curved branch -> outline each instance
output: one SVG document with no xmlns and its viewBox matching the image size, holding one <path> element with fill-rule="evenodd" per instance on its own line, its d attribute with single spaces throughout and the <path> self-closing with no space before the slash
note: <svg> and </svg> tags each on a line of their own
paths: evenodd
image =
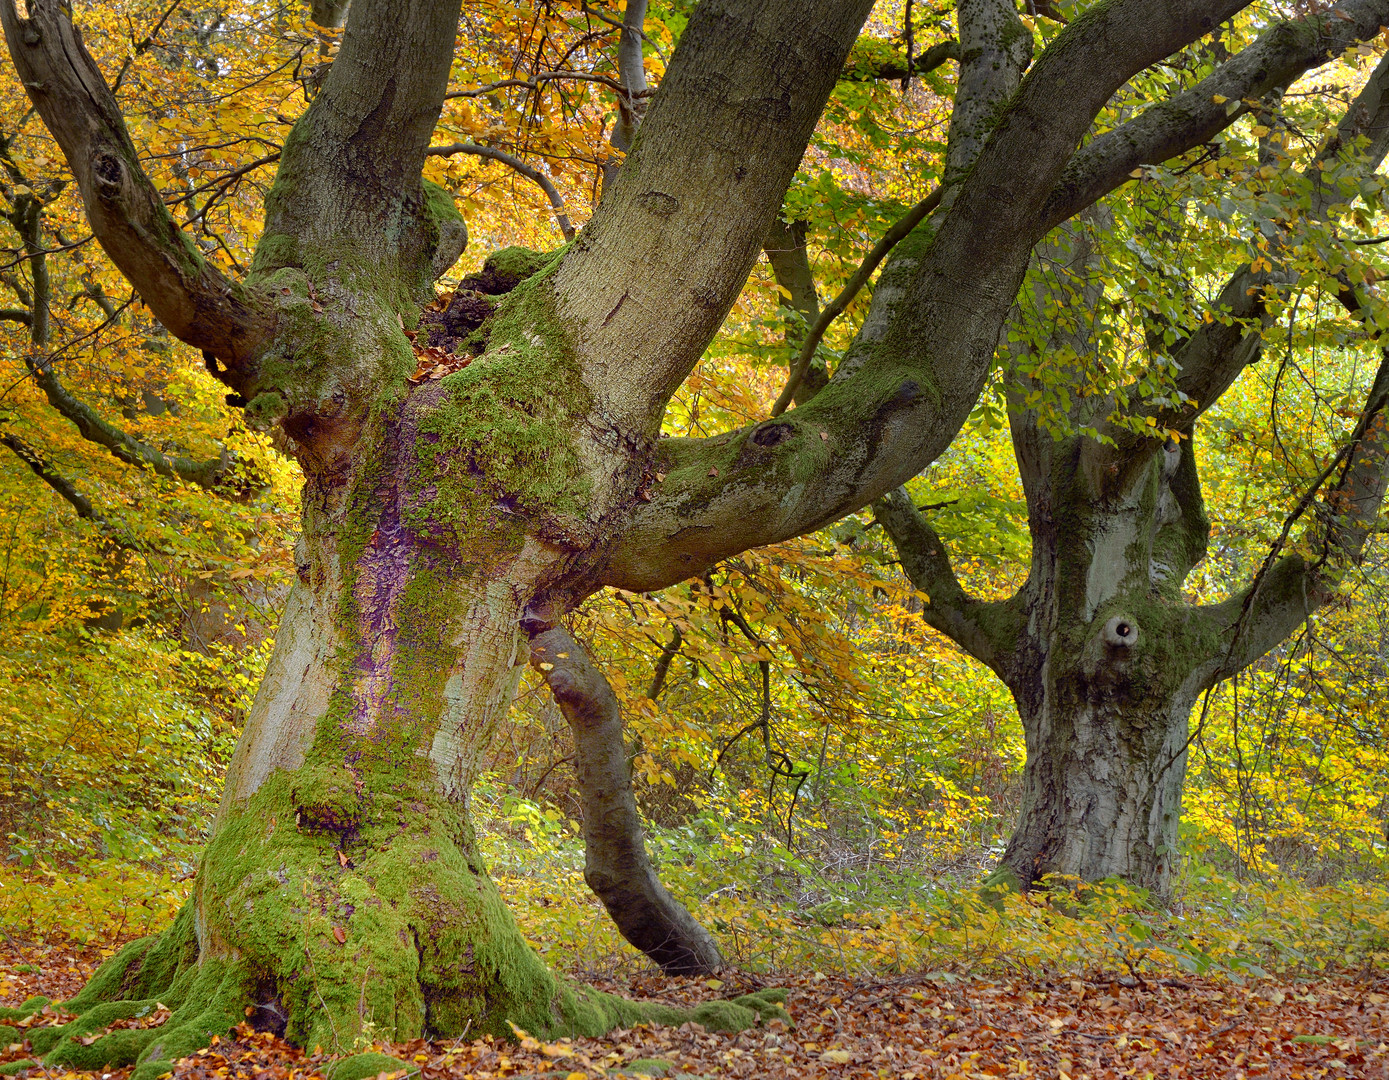
<svg viewBox="0 0 1389 1080">
<path fill-rule="evenodd" d="M 88 520 L 100 520 L 89 499 L 78 491 L 71 481 L 58 472 L 35 450 L 12 433 L 4 432 L 0 437 L 0 443 L 12 450 L 31 470 L 41 480 L 73 507 L 79 517 Z"/>
<path fill-rule="evenodd" d="M 1287 288 L 1295 279 L 1270 267 L 1284 245 L 1281 236 L 1269 244 L 1270 269 L 1256 272 L 1249 263 L 1235 271 L 1210 310 L 1216 317 L 1202 323 L 1172 355 L 1180 368 L 1176 387 L 1190 400 L 1184 405 L 1140 411 L 1154 416 L 1162 426 L 1185 430 L 1224 393 L 1243 369 L 1259 358 L 1264 330 L 1268 327 L 1265 293 L 1269 285 Z M 1389 54 L 1385 54 L 1347 110 L 1334 133 L 1302 173 L 1314 184 L 1312 214 L 1320 217 L 1339 196 L 1320 168 L 1364 137 L 1368 142 L 1349 163 L 1360 176 L 1372 175 L 1389 152 Z M 1116 430 L 1110 433 L 1120 445 L 1130 445 L 1138 436 Z M 1342 291 L 1342 300 L 1358 305 L 1353 292 Z"/>
<path fill-rule="evenodd" d="M 620 706 L 609 684 L 582 647 L 562 626 L 540 632 L 531 639 L 530 662 L 545 680 L 574 734 L 585 843 L 585 880 L 604 905 L 626 940 L 657 962 L 667 974 L 706 974 L 722 966 L 722 958 L 711 936 L 661 884 L 646 854 L 643 832 L 631 789 Z"/>
<path fill-rule="evenodd" d="M 1104 0 L 1071 22 L 1037 61 L 991 129 L 991 134 L 932 237 L 919 230 L 898 246 L 878 282 L 868 318 L 828 386 L 806 405 L 761 424 L 708 439 L 662 439 L 655 450 L 655 472 L 662 477 L 651 501 L 632 506 L 597 580 L 636 591 L 649 591 L 688 577 L 733 552 L 803 534 L 854 511 L 903 483 L 943 451 L 968 416 L 992 364 L 1001 326 L 1015 300 L 1032 248 L 1041 237 L 1039 212 L 1093 119 L 1119 86 L 1143 68 L 1185 46 L 1244 6 L 1243 0 L 1176 0 L 1156 6 L 1145 0 Z M 622 294 L 635 283 L 591 281 L 585 307 L 590 327 L 619 319 L 607 313 L 632 308 Z M 629 362 L 623 371 L 638 398 L 664 391 L 671 364 L 669 349 L 661 367 Z M 622 332 L 634 336 L 637 328 L 624 318 Z M 665 335 L 646 331 L 646 339 L 665 343 Z M 635 156 L 648 146 L 645 133 Z"/>
<path fill-rule="evenodd" d="M 161 476 L 176 478 L 206 488 L 215 487 L 229 463 L 225 454 L 215 459 L 199 462 L 180 456 L 167 455 L 103 419 L 95 410 L 68 391 L 52 370 L 51 363 L 25 356 L 26 365 L 51 406 L 73 424 L 85 439 L 106 449 L 119 460 L 138 467 L 148 467 Z"/>
<path fill-rule="evenodd" d="M 162 324 L 183 341 L 218 355 L 234 372 L 249 367 L 272 325 L 272 315 L 257 295 L 228 279 L 202 257 L 194 243 L 178 228 L 143 170 L 115 100 L 73 25 L 63 0 L 29 0 L 27 20 L 19 17 L 14 0 L 0 0 L 0 20 L 14 65 L 44 123 L 59 144 L 76 179 L 92 230 L 114 263 L 133 284 Z"/>
<path fill-rule="evenodd" d="M 448 156 L 461 153 L 484 157 L 504 164 L 542 188 L 554 211 L 557 222 L 566 241 L 572 240 L 576 234 L 567 214 L 562 197 L 551 180 L 541 172 L 518 158 L 499 149 L 470 142 L 465 142 L 429 147 L 426 153 L 430 156 Z"/>
<path fill-rule="evenodd" d="M 994 670 L 1007 684 L 1022 628 L 1018 607 L 1014 600 L 988 604 L 968 594 L 959 582 L 944 544 L 914 505 L 901 486 L 873 503 L 873 514 L 891 540 L 911 585 L 928 598 L 922 614 L 924 621 Z"/>
<path fill-rule="evenodd" d="M 1249 110 L 1242 99 L 1256 98 L 1285 85 L 1358 42 L 1372 40 L 1389 19 L 1389 0 L 1344 0 L 1335 7 L 1295 20 L 1277 24 L 1190 89 L 1148 109 L 1133 119 L 1091 140 L 1070 161 L 1039 214 L 1048 230 L 1128 181 L 1138 166 L 1165 162 L 1209 140 Z"/>
<path fill-rule="evenodd" d="M 1362 560 L 1365 544 L 1373 533 L 1389 482 L 1389 349 L 1385 349 L 1353 434 L 1300 499 L 1248 588 L 1227 601 L 1206 609 L 1224 629 L 1227 645 L 1223 656 L 1211 665 L 1210 684 L 1227 677 L 1256 661 L 1281 642 L 1334 595 L 1339 577 Z M 1314 561 L 1298 553 L 1281 557 L 1296 523 L 1314 507 L 1313 546 L 1321 552 Z M 1324 483 L 1339 471 L 1338 480 L 1319 505 L 1314 502 Z"/>
<path fill-rule="evenodd" d="M 653 677 L 647 692 L 647 698 L 653 701 L 657 699 L 662 690 L 674 657 L 679 653 L 683 640 L 683 632 L 676 626 L 670 641 L 664 645 L 653 670 Z"/>
</svg>

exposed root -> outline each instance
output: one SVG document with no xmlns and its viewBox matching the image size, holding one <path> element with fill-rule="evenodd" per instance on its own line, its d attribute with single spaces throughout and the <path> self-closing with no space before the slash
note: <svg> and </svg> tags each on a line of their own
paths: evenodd
<svg viewBox="0 0 1389 1080">
<path fill-rule="evenodd" d="M 29 1029 L 29 1040 L 45 1065 L 85 1071 L 136 1065 L 132 1080 L 151 1080 L 169 1071 L 170 1063 L 207 1045 L 213 1035 L 225 1035 L 242 1019 L 251 987 L 242 965 L 227 961 L 211 961 L 198 965 L 191 904 L 187 904 L 164 934 L 131 943 L 100 967 L 86 987 L 62 1007 L 77 1017 L 63 1026 Z M 112 1026 L 157 1017 L 166 1010 L 167 1016 L 159 1026 Z"/>
<path fill-rule="evenodd" d="M 30 1044 L 46 1065 L 90 1072 L 134 1065 L 133 1080 L 152 1080 L 243 1021 L 300 1045 L 348 1055 L 370 1041 L 490 1034 L 511 1038 L 516 1027 L 544 1037 L 604 1035 L 615 1027 L 648 1022 L 677 1025 L 690 1019 L 716 1031 L 736 1031 L 785 1014 L 777 990 L 685 1009 L 619 998 L 558 980 L 524 939 L 476 855 L 466 826 L 447 803 L 406 777 L 376 788 L 345 769 L 311 765 L 267 780 L 246 811 L 223 823 L 202 861 L 195 893 L 164 934 L 131 943 L 100 967 L 82 991 L 62 1007 L 76 1018 L 59 1027 L 29 1027 Z M 48 1004 L 35 998 L 0 1019 L 20 1020 Z"/>
</svg>

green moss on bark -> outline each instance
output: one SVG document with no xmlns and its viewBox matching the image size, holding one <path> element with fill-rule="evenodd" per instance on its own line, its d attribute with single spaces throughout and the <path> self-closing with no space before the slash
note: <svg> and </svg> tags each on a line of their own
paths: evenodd
<svg viewBox="0 0 1389 1080">
<path fill-rule="evenodd" d="M 487 351 L 469 366 L 448 376 L 439 384 L 448 394 L 421 422 L 407 525 L 463 551 L 490 522 L 491 529 L 509 519 L 582 515 L 590 489 L 574 447 L 577 425 L 593 404 L 554 308 L 553 293 L 547 276 L 531 278 L 508 295 L 490 324 Z"/>
<path fill-rule="evenodd" d="M 409 1069 L 411 1065 L 401 1060 L 379 1052 L 368 1052 L 349 1056 L 336 1061 L 328 1067 L 325 1074 L 328 1080 L 366 1080 L 382 1073 L 391 1073 Z"/>
</svg>

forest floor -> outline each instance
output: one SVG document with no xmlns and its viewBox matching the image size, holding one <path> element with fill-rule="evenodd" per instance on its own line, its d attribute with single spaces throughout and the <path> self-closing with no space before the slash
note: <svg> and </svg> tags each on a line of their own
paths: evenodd
<svg viewBox="0 0 1389 1080">
<path fill-rule="evenodd" d="M 605 1038 L 544 1042 L 524 1036 L 519 1043 L 486 1038 L 388 1045 L 376 1048 L 402 1061 L 392 1080 L 479 1080 L 502 1077 L 557 1077 L 566 1080 L 641 1074 L 680 1078 L 750 1077 L 761 1078 L 874 1077 L 908 1080 L 1019 1076 L 1077 1080 L 1083 1077 L 1359 1078 L 1389 1077 L 1389 974 L 1382 971 L 1313 978 L 1216 979 L 1131 977 L 923 980 L 905 976 L 857 978 L 802 971 L 776 976 L 729 974 L 722 980 L 670 979 L 654 974 L 587 976 L 589 985 L 623 995 L 689 1004 L 772 985 L 786 988 L 794 1029 L 778 1022 L 736 1035 L 713 1034 L 694 1024 L 615 1031 Z M 301 1080 L 322 1076 L 333 1058 L 245 1029 L 175 1066 L 173 1076 L 210 1080 L 261 1077 Z M 40 993 L 59 1002 L 77 992 L 110 947 L 10 942 L 0 948 L 0 999 L 11 1006 Z M 125 1080 L 129 1070 L 94 1075 L 33 1068 L 26 1075 L 54 1080 Z M 22 1041 L 0 1052 L 0 1068 L 29 1056 Z M 64 1022 L 58 1005 L 33 1018 L 39 1025 Z"/>
</svg>

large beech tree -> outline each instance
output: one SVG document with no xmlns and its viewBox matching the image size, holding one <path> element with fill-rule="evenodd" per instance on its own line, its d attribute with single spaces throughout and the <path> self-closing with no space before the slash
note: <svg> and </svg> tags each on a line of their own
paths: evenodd
<svg viewBox="0 0 1389 1080">
<path fill-rule="evenodd" d="M 1290 248 L 1299 219 L 1325 242 L 1322 230 L 1347 220 L 1361 183 L 1372 176 L 1389 149 L 1389 60 L 1382 60 L 1308 167 L 1283 185 L 1298 205 L 1262 253 L 1235 271 L 1209 304 L 1180 309 L 1197 290 L 1179 275 L 1166 278 L 1168 312 L 1148 319 L 1146 339 L 1154 357 L 1177 371 L 1168 392 L 1127 410 L 1104 392 L 1073 399 L 1060 437 L 1035 403 L 1048 397 L 1035 372 L 1040 354 L 1081 360 L 1124 336 L 1102 334 L 1110 306 L 1105 296 L 1103 241 L 1114 223 L 1103 211 L 1061 227 L 1038 248 L 1038 265 L 1019 299 L 1010 340 L 1009 422 L 1027 504 L 1032 553 L 1027 581 L 1005 601 L 981 602 L 961 587 L 942 539 L 901 488 L 874 506 L 913 584 L 928 595 L 924 619 L 994 671 L 1011 690 L 1022 720 L 1027 747 L 1022 811 L 996 877 L 1026 886 L 1051 873 L 1094 880 L 1117 875 L 1166 893 L 1175 859 L 1193 707 L 1210 688 L 1265 656 L 1336 595 L 1338 583 L 1362 557 L 1389 480 L 1388 359 L 1367 384 L 1357 423 L 1329 466 L 1300 500 L 1279 544 L 1253 577 L 1220 603 L 1195 605 L 1184 598 L 1186 579 L 1205 557 L 1210 530 L 1197 463 L 1198 420 L 1262 354 L 1266 334 L 1287 335 L 1289 327 L 1272 325 L 1269 300 L 1303 282 Z M 1343 270 L 1322 281 L 1356 319 L 1365 320 L 1378 302 Z M 1159 232 L 1174 224 L 1159 217 L 1148 225 Z M 1276 162 L 1277 151 L 1267 147 L 1262 160 Z"/>
<path fill-rule="evenodd" d="M 467 366 L 418 382 L 409 331 L 466 236 L 450 201 L 420 177 L 448 79 L 461 0 L 354 0 L 338 54 L 284 146 L 254 261 L 244 280 L 229 280 L 173 225 L 63 0 L 0 0 L 0 17 L 16 70 L 74 174 L 95 236 L 168 331 L 197 348 L 256 422 L 281 424 L 305 473 L 298 573 L 268 669 L 234 758 L 192 900 L 165 935 L 127 947 L 67 1006 L 81 1015 L 36 1048 L 55 1062 L 140 1061 L 144 1078 L 251 1012 L 300 1042 L 345 1048 L 366 1030 L 381 1038 L 527 1030 L 594 1032 L 644 1016 L 680 1016 L 561 984 L 522 939 L 479 859 L 468 818 L 468 789 L 509 699 L 530 637 L 568 708 L 585 712 L 589 667 L 560 665 L 573 645 L 554 631 L 565 612 L 607 585 L 645 592 L 680 581 L 741 550 L 811 531 L 893 490 L 945 449 L 975 402 L 1037 241 L 1128 178 L 1138 164 L 1167 159 L 1221 130 L 1232 114 L 1209 94 L 1158 104 L 1079 149 L 1100 109 L 1131 77 L 1216 29 L 1244 0 L 1104 0 L 1079 13 L 1040 56 L 1009 3 L 962 1 L 960 67 L 942 211 L 896 248 L 860 334 L 819 394 L 781 417 L 707 439 L 659 439 L 663 410 L 723 322 L 759 252 L 816 122 L 871 5 L 869 0 L 706 0 L 694 10 L 625 159 L 594 216 L 572 244 L 548 257 L 499 256 L 487 279 L 501 294 Z M 1284 28 L 1277 52 L 1234 56 L 1220 71 L 1219 93 L 1238 101 L 1377 33 L 1389 4 L 1352 0 Z M 157 999 L 175 1008 L 166 1025 L 82 1039 Z M 749 997 L 698 1013 L 707 1023 L 737 1027 L 775 1007 Z"/>
</svg>

